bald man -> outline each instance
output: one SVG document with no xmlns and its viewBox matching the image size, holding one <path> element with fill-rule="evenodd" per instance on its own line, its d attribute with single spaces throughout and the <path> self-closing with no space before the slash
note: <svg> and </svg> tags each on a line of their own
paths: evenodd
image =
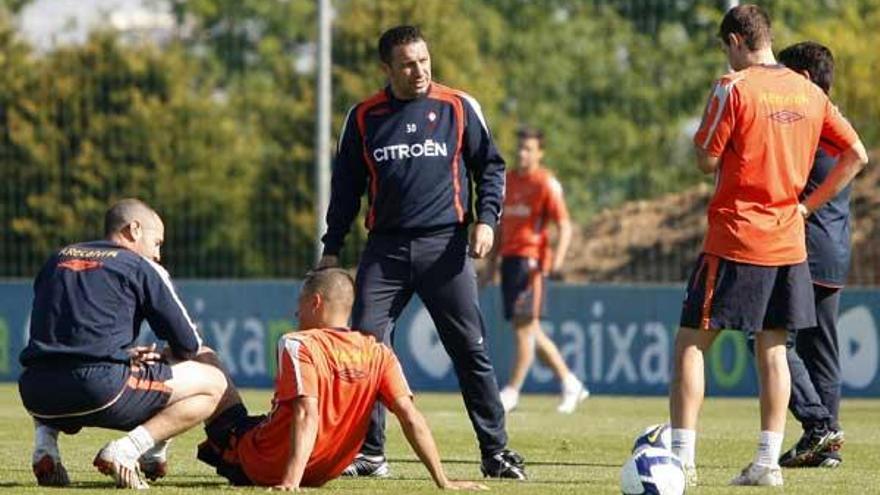
<svg viewBox="0 0 880 495">
<path fill-rule="evenodd" d="M 113 205 L 105 215 L 105 239 L 66 246 L 51 256 L 36 277 L 29 340 L 19 359 L 24 369 L 19 381 L 20 396 L 35 424 L 35 448 L 33 454 L 33 471 L 40 486 L 67 486 L 70 480 L 61 460 L 57 440 L 59 430 L 72 435 L 84 427 L 99 427 L 127 431 L 127 435 L 105 445 L 92 462 L 102 473 L 113 477 L 118 487 L 148 488 L 145 478 L 156 479 L 165 475 L 167 440 L 212 417 L 226 401 L 238 401 L 237 394 L 230 386 L 215 354 L 205 346 L 173 286 L 168 273 L 159 263 L 165 228 L 158 214 L 142 201 L 127 198 Z M 147 321 L 156 336 L 169 344 L 160 355 L 154 346 L 135 346 L 143 320 Z"/>
<path fill-rule="evenodd" d="M 268 486 L 283 490 L 296 490 L 304 486 L 320 486 L 340 475 L 356 456 L 362 445 L 375 402 L 380 401 L 398 417 L 405 436 L 439 488 L 485 490 L 485 485 L 449 480 L 444 472 L 434 440 L 424 418 L 414 406 L 411 393 L 394 352 L 371 337 L 347 328 L 354 299 L 353 279 L 344 271 L 335 267 L 312 272 L 304 281 L 298 300 L 298 315 L 301 330 L 282 336 L 278 342 L 276 383 L 271 413 L 266 416 L 250 417 L 242 404 L 234 404 L 206 426 L 207 440 L 199 446 L 199 459 L 216 468 L 218 473 L 237 485 Z"/>
</svg>

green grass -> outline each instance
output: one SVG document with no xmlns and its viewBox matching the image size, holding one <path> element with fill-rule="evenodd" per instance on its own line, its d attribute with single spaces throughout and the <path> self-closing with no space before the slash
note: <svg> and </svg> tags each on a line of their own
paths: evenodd
<svg viewBox="0 0 880 495">
<path fill-rule="evenodd" d="M 524 396 L 520 408 L 507 419 L 511 447 L 525 455 L 530 482 L 487 482 L 493 491 L 513 494 L 618 493 L 619 468 L 627 457 L 633 437 L 646 426 L 665 420 L 667 402 L 662 398 L 618 397 L 592 397 L 571 417 L 555 413 L 555 396 Z M 30 471 L 30 454 L 33 438 L 31 422 L 21 406 L 14 384 L 1 384 L 0 389 L 0 454 L 5 461 L 0 471 L 0 494 L 37 493 L 104 493 L 112 487 L 111 481 L 92 470 L 91 459 L 100 447 L 119 433 L 93 429 L 73 437 L 61 435 L 60 446 L 74 485 L 68 490 L 37 488 Z M 847 435 L 843 465 L 837 470 L 785 470 L 785 493 L 863 494 L 880 492 L 880 400 L 846 400 L 841 413 Z M 768 492 L 759 488 L 732 488 L 724 485 L 751 459 L 757 439 L 758 421 L 756 399 L 709 399 L 704 406 L 702 429 L 698 441 L 698 465 L 701 487 L 688 493 L 702 494 Z M 479 479 L 476 442 L 458 396 L 447 394 L 419 394 L 417 404 L 429 419 L 450 476 L 461 479 Z M 326 493 L 436 493 L 425 471 L 408 448 L 395 421 L 390 418 L 388 448 L 393 474 L 391 480 L 335 480 L 321 490 Z M 171 455 L 171 471 L 168 477 L 152 486 L 156 493 L 253 493 L 259 489 L 233 489 L 194 458 L 195 447 L 203 433 L 195 429 L 175 441 Z M 245 398 L 252 412 L 262 412 L 268 407 L 270 392 L 246 391 Z M 785 444 L 786 448 L 799 437 L 798 425 L 790 419 Z"/>
</svg>

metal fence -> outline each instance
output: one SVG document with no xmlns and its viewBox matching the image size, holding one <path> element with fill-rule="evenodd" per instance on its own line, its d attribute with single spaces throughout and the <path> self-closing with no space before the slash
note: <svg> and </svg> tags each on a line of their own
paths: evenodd
<svg viewBox="0 0 880 495">
<path fill-rule="evenodd" d="M 293 14 L 276 22 L 230 24 L 224 17 L 193 19 L 199 12 L 180 12 L 182 2 L 168 2 L 173 24 L 143 27 L 105 26 L 86 41 L 42 47 L 27 43 L 21 31 L 21 13 L 0 9 L 0 249 L 0 277 L 33 277 L 45 257 L 57 246 L 101 236 L 103 211 L 112 200 L 131 195 L 154 204 L 167 223 L 164 262 L 178 278 L 272 278 L 301 276 L 315 260 L 314 99 L 314 9 L 309 2 L 277 2 Z M 701 180 L 681 168 L 692 166 L 677 134 L 652 134 L 641 99 L 657 77 L 688 78 L 683 74 L 657 75 L 657 66 L 644 67 L 628 59 L 626 86 L 602 100 L 603 92 L 586 93 L 579 107 L 589 119 L 601 118 L 616 129 L 621 119 L 631 119 L 628 136 L 608 135 L 607 140 L 633 141 L 627 149 L 664 150 L 655 163 L 643 164 L 638 174 L 591 164 L 582 171 L 577 152 L 566 163 L 566 153 L 577 147 L 563 143 L 564 123 L 553 128 L 562 183 L 573 197 L 579 237 L 570 259 L 571 279 L 624 282 L 679 282 L 698 251 L 705 195 L 690 186 Z M 574 9 L 592 8 L 642 37 L 628 45 L 666 58 L 682 39 L 711 39 L 711 29 L 728 1 L 707 2 L 598 0 L 586 3 L 554 1 L 545 14 L 563 23 Z M 334 95 L 334 138 L 346 108 L 375 87 L 376 75 L 359 80 L 350 59 L 370 60 L 374 33 L 355 39 L 351 9 L 381 9 L 385 2 L 337 1 L 336 55 L 347 58 L 334 67 Z M 856 283 L 878 283 L 873 188 L 866 182 L 856 200 L 862 229 L 857 229 Z M 691 68 L 699 73 L 695 91 L 680 101 L 663 102 L 652 112 L 675 114 L 675 124 L 685 126 L 697 116 L 711 75 L 722 70 L 723 61 L 716 51 Z M 497 123 L 500 146 L 512 160 L 512 116 L 531 112 L 539 122 L 546 107 L 523 108 L 521 95 L 491 100 L 487 110 Z M 490 6 L 509 19 L 519 3 L 500 1 L 460 4 L 466 15 Z M 358 220 L 345 248 L 343 259 L 353 265 L 365 236 Z M 489 51 L 493 42 L 489 27 L 475 45 Z M 432 2 L 414 2 L 411 11 L 446 8 Z M 629 214 L 641 215 L 645 222 L 634 224 Z M 581 140 L 574 128 L 570 141 Z M 632 203 L 643 195 L 650 202 Z M 694 54 L 706 51 L 697 44 Z M 557 125 L 549 116 L 542 122 Z"/>
</svg>

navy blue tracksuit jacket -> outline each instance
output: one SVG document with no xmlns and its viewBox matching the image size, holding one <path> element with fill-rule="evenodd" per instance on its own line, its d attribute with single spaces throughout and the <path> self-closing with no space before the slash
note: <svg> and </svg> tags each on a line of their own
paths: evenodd
<svg viewBox="0 0 880 495">
<path fill-rule="evenodd" d="M 324 254 L 335 255 L 339 253 L 346 235 L 360 208 L 361 196 L 367 191 L 369 205 L 365 220 L 368 231 L 383 233 L 398 233 L 428 231 L 458 224 L 467 224 L 475 219 L 494 228 L 500 217 L 504 194 L 505 164 L 493 143 L 478 103 L 466 93 L 433 83 L 428 94 L 415 100 L 403 101 L 395 99 L 389 87 L 353 107 L 348 113 L 340 139 L 333 174 L 330 203 L 327 216 L 328 229 L 324 237 Z"/>
</svg>

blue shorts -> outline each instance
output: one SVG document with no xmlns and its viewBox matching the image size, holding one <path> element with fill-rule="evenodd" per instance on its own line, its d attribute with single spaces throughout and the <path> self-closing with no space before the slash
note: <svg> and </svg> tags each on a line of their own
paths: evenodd
<svg viewBox="0 0 880 495">
<path fill-rule="evenodd" d="M 681 327 L 709 330 L 733 329 L 749 332 L 755 332 L 767 329 L 797 330 L 814 327 L 816 320 L 813 287 L 807 262 L 783 266 L 761 266 L 727 260 L 714 255 L 704 253 L 699 256 L 697 265 L 689 280 L 681 314 Z"/>
<path fill-rule="evenodd" d="M 501 265 L 501 284 L 503 299 L 504 317 L 508 320 L 515 318 L 539 319 L 543 311 L 544 295 L 544 283 L 542 271 L 537 260 L 531 258 L 515 257 L 503 257 Z"/>
<path fill-rule="evenodd" d="M 32 416 L 42 423 L 68 433 L 74 433 L 85 427 L 98 427 L 127 431 L 141 425 L 165 407 L 171 395 L 171 389 L 164 383 L 172 378 L 171 366 L 164 362 L 156 362 L 147 364 L 133 365 L 118 363 L 104 363 L 83 365 L 74 367 L 35 366 L 26 368 L 19 380 L 20 393 L 25 407 Z"/>
</svg>

